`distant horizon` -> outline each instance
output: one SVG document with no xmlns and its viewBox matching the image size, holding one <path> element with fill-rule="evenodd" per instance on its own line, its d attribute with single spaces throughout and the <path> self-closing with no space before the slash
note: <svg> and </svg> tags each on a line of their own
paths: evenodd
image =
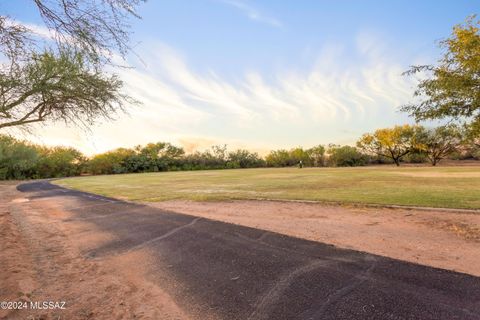
<svg viewBox="0 0 480 320">
<path fill-rule="evenodd" d="M 311 1 L 299 6 L 292 2 L 229 0 L 207 0 L 194 2 L 181 0 L 170 2 L 149 1 L 138 9 L 142 20 L 132 21 L 132 44 L 140 59 L 133 54 L 128 57 L 126 63 L 135 68 L 114 70 L 125 82 L 126 92 L 141 101 L 144 105 L 128 107 L 128 114 L 120 114 L 117 120 L 98 123 L 88 132 L 59 123 L 34 126 L 31 135 L 16 129 L 3 131 L 38 144 L 72 146 L 89 156 L 122 147 L 131 147 L 157 141 L 168 142 L 189 149 L 205 149 L 212 145 L 226 145 L 231 149 L 247 149 L 263 155 L 274 149 L 290 149 L 298 146 L 307 147 L 322 144 L 353 145 L 362 134 L 380 128 L 415 122 L 397 109 L 411 100 L 416 80 L 401 75 L 410 65 L 434 63 L 440 56 L 438 40 L 449 36 L 453 26 L 464 22 L 466 17 L 476 13 L 478 2 L 465 0 L 439 4 L 435 1 L 394 1 L 387 3 L 380 1 L 345 2 Z M 45 30 L 30 1 L 21 0 L 0 4 L 0 9 L 37 30 Z"/>
</svg>

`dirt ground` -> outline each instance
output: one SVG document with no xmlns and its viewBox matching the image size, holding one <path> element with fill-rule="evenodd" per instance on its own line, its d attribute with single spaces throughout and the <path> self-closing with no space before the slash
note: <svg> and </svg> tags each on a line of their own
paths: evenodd
<svg viewBox="0 0 480 320">
<path fill-rule="evenodd" d="M 421 264 L 480 276 L 480 214 L 450 212 L 344 206 L 280 201 L 236 201 L 212 202 L 169 201 L 149 204 L 156 207 L 168 210 L 280 233 L 292 236 L 335 245 L 342 248 L 357 250 Z"/>
<path fill-rule="evenodd" d="M 149 258 L 147 253 L 140 251 L 117 257 L 98 261 L 84 258 L 81 252 L 108 239 L 110 235 L 101 233 L 91 225 L 84 223 L 68 224 L 60 222 L 69 217 L 67 213 L 60 211 L 52 201 L 41 200 L 26 202 L 22 195 L 15 190 L 15 185 L 2 183 L 0 187 L 0 271 L 0 301 L 46 302 L 65 302 L 65 310 L 0 310 L 0 319 L 168 319 L 189 319 L 160 288 L 147 281 L 142 274 L 147 268 Z"/>
</svg>

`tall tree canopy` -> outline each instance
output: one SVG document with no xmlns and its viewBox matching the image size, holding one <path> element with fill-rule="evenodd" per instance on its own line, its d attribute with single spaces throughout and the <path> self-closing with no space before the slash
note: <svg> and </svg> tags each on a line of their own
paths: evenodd
<svg viewBox="0 0 480 320">
<path fill-rule="evenodd" d="M 480 135 L 480 23 L 475 17 L 471 17 L 462 25 L 455 26 L 450 37 L 440 42 L 440 46 L 445 51 L 437 65 L 415 66 L 405 73 L 410 75 L 423 72 L 430 75 L 419 82 L 415 95 L 419 98 L 419 102 L 406 105 L 400 109 L 409 113 L 418 120 L 439 119 L 450 119 L 468 122 L 470 128 L 477 130 Z"/>
<path fill-rule="evenodd" d="M 16 68 L 12 68 L 6 72 L 0 72 L 0 128 L 29 124 L 46 120 L 63 120 L 70 123 L 85 124 L 92 124 L 97 117 L 111 118 L 114 113 L 122 109 L 124 102 L 130 100 L 128 96 L 121 93 L 122 82 L 114 75 L 105 75 L 97 69 L 87 66 L 81 54 L 64 52 L 57 55 L 48 52 L 39 55 L 33 54 L 32 59 Z"/>
<path fill-rule="evenodd" d="M 455 125 L 449 125 L 447 126 L 442 126 L 434 128 L 430 128 L 418 127 L 415 140 L 416 140 L 416 149 L 426 156 L 433 166 L 434 166 L 441 160 L 458 149 L 461 143 L 462 136 L 460 131 Z"/>
<path fill-rule="evenodd" d="M 124 110 L 125 104 L 137 102 L 122 92 L 123 83 L 117 76 L 106 71 L 106 65 L 113 65 L 115 55 L 125 57 L 129 50 L 129 29 L 128 20 L 129 16 L 138 17 L 135 8 L 144 0 L 32 0 L 51 36 L 39 35 L 38 31 L 17 22 L 10 16 L 0 15 L 0 54 L 3 61 L 0 65 L 0 128 L 25 125 L 46 120 L 61 120 L 71 123 L 87 125 L 92 123 L 100 117 L 111 118 L 118 112 Z"/>
</svg>

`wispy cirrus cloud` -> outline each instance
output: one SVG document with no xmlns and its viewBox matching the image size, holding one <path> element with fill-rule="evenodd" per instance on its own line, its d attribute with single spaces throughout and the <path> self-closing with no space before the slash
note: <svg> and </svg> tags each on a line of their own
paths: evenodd
<svg viewBox="0 0 480 320">
<path fill-rule="evenodd" d="M 203 148 L 207 144 L 228 144 L 230 148 L 247 147 L 258 151 L 276 148 L 287 148 L 299 145 L 308 146 L 321 143 L 353 143 L 361 133 L 380 127 L 402 122 L 406 118 L 400 118 L 396 108 L 411 99 L 413 83 L 400 75 L 405 67 L 396 60 L 395 55 L 375 43 L 381 43 L 365 35 L 359 35 L 355 51 L 356 59 L 352 61 L 352 53 L 337 45 L 326 46 L 317 56 L 316 60 L 308 69 L 296 69 L 294 65 L 283 71 L 265 74 L 259 70 L 246 72 L 235 80 L 228 79 L 213 71 L 208 72 L 198 71 L 177 50 L 161 43 L 149 43 L 142 57 L 144 63 L 139 63 L 132 68 L 124 68 L 116 70 L 125 83 L 125 89 L 127 93 L 143 102 L 143 106 L 130 108 L 128 115 L 122 116 L 116 121 L 98 125 L 87 135 L 78 134 L 78 130 L 59 125 L 41 129 L 42 134 L 34 138 L 41 142 L 74 145 L 89 153 L 100 152 L 117 147 L 141 144 L 153 141 L 168 141 L 184 145 L 187 149 Z"/>
<path fill-rule="evenodd" d="M 262 13 L 257 9 L 243 1 L 237 0 L 217 0 L 223 3 L 235 8 L 239 10 L 244 14 L 250 19 L 256 21 L 270 25 L 270 26 L 280 28 L 284 25 L 277 19 Z"/>
<path fill-rule="evenodd" d="M 344 63 L 348 60 L 338 48 L 327 48 L 322 52 L 309 70 L 297 70 L 293 68 L 286 72 L 282 72 L 266 77 L 257 71 L 246 72 L 240 81 L 233 82 L 225 79 L 213 72 L 202 74 L 194 71 L 180 53 L 167 46 L 162 44 L 155 47 L 146 67 L 154 72 L 143 72 L 139 69 L 126 69 L 124 76 L 132 91 L 163 92 L 157 89 L 168 90 L 169 95 L 163 93 L 156 98 L 158 102 L 169 96 L 171 105 L 181 105 L 195 110 L 206 117 L 210 115 L 229 117 L 239 122 L 253 124 L 267 120 L 281 122 L 286 120 L 300 123 L 313 120 L 321 122 L 338 121 L 350 121 L 353 116 L 357 119 L 380 108 L 392 110 L 411 97 L 411 81 L 401 76 L 403 67 L 388 58 L 388 53 L 381 54 L 377 50 L 373 56 L 359 46 L 360 62 Z M 131 72 L 136 73 L 132 79 Z"/>
</svg>

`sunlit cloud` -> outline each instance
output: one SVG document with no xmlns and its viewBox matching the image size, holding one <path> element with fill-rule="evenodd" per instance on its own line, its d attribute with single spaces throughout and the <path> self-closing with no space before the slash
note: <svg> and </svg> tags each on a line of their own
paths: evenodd
<svg viewBox="0 0 480 320">
<path fill-rule="evenodd" d="M 251 148 L 259 151 L 282 147 L 307 146 L 322 143 L 352 143 L 364 132 L 404 121 L 407 117 L 399 118 L 398 107 L 411 99 L 413 83 L 401 75 L 406 67 L 398 62 L 393 54 L 383 47 L 374 45 L 381 42 L 363 34 L 358 37 L 355 52 L 348 52 L 340 45 L 326 45 L 309 68 L 297 69 L 294 64 L 267 76 L 260 70 L 245 71 L 233 80 L 221 76 L 220 70 L 200 71 L 195 69 L 184 54 L 162 43 L 150 44 L 142 57 L 143 63 L 132 63 L 132 68 L 123 68 L 115 70 L 124 81 L 126 93 L 143 102 L 142 106 L 131 106 L 127 115 L 121 115 L 117 121 L 97 124 L 90 132 L 82 134 L 77 128 L 69 128 L 60 124 L 42 128 L 32 139 L 49 144 L 56 143 L 75 146 L 90 154 L 124 146 L 128 147 L 155 141 L 167 141 L 185 146 L 189 150 L 206 148 L 206 144 L 228 144 L 230 148 L 239 147 Z"/>
<path fill-rule="evenodd" d="M 336 59 L 332 59 L 328 50 L 321 55 L 310 70 L 291 70 L 286 73 L 277 73 L 269 82 L 258 72 L 246 72 L 242 81 L 234 83 L 222 78 L 214 73 L 201 74 L 194 71 L 181 56 L 172 49 L 164 45 L 160 45 L 155 49 L 156 55 L 151 57 L 155 62 L 153 69 L 157 70 L 153 76 L 137 70 L 127 70 L 126 73 L 134 72 L 135 76 L 125 75 L 129 79 L 136 79 L 136 86 L 147 92 L 170 92 L 162 95 L 163 99 L 169 97 L 171 103 L 184 108 L 192 108 L 201 115 L 225 115 L 238 122 L 249 122 L 253 125 L 265 121 L 281 122 L 286 121 L 301 123 L 308 122 L 313 118 L 320 123 L 334 121 L 349 121 L 354 116 L 358 119 L 379 108 L 396 108 L 411 97 L 411 82 L 401 76 L 403 67 L 388 60 L 379 58 L 377 53 L 373 56 L 360 51 L 362 64 L 344 64 L 345 58 L 342 53 L 336 52 Z"/>
<path fill-rule="evenodd" d="M 279 28 L 284 25 L 278 20 L 272 17 L 266 15 L 262 13 L 257 9 L 243 1 L 237 0 L 218 0 L 221 2 L 231 6 L 237 9 L 247 16 L 250 19 L 259 22 L 267 24 L 271 26 Z"/>
</svg>

